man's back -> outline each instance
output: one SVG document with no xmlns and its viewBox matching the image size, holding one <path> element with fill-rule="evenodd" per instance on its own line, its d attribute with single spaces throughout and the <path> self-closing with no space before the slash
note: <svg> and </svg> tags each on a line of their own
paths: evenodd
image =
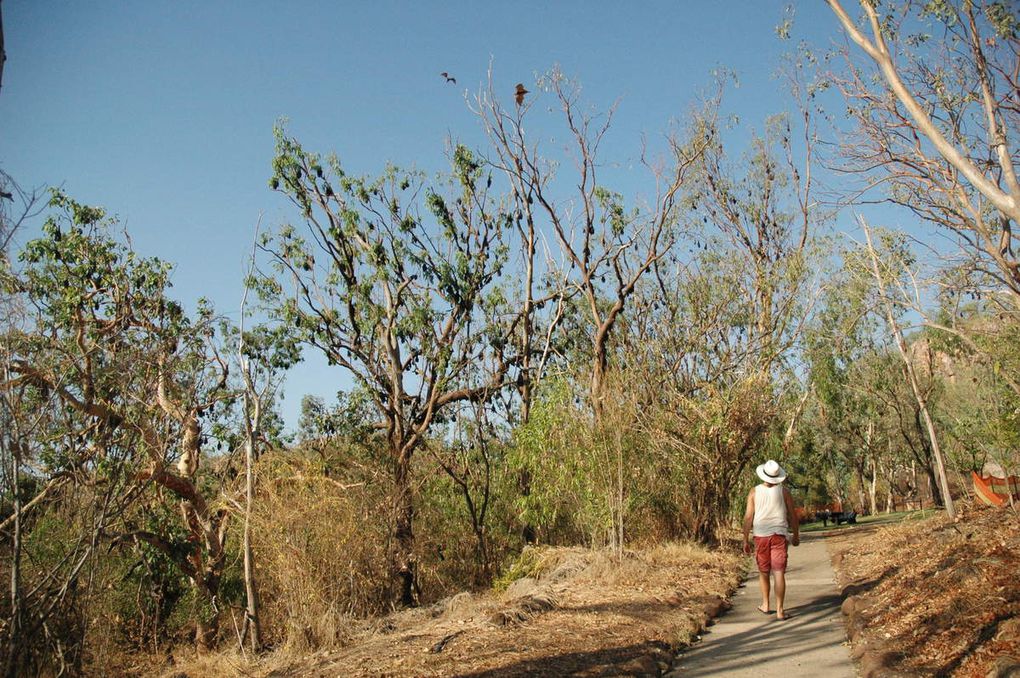
<svg viewBox="0 0 1020 678">
<path fill-rule="evenodd" d="M 789 536 L 789 524 L 783 485 L 771 485 L 762 483 L 754 488 L 754 506 L 753 535 L 763 537 L 777 534 Z"/>
</svg>

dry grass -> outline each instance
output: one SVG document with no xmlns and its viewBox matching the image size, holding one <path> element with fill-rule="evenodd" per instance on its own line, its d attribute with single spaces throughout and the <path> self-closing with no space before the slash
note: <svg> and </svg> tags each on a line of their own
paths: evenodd
<svg viewBox="0 0 1020 678">
<path fill-rule="evenodd" d="M 297 653 L 345 645 L 349 639 L 355 618 L 380 612 L 381 601 L 387 600 L 385 587 L 389 581 L 385 567 L 386 521 L 378 519 L 386 499 L 381 489 L 365 485 L 346 486 L 289 460 L 268 458 L 262 460 L 261 494 L 255 515 L 254 546 L 259 566 L 264 625 L 268 632 L 267 641 Z"/>
<path fill-rule="evenodd" d="M 644 550 L 625 552 L 620 558 L 609 552 L 572 548 L 533 548 L 529 575 L 513 581 L 503 592 L 460 593 L 429 607 L 405 611 L 361 623 L 346 645 L 308 655 L 286 648 L 253 662 L 241 662 L 235 653 L 223 658 L 229 665 L 217 667 L 207 662 L 177 666 L 177 675 L 306 676 L 489 676 L 549 674 L 593 675 L 662 670 L 678 647 L 689 642 L 705 624 L 706 610 L 718 610 L 720 596 L 727 596 L 736 588 L 744 568 L 740 556 L 727 552 L 714 552 L 688 544 L 665 544 Z"/>
</svg>

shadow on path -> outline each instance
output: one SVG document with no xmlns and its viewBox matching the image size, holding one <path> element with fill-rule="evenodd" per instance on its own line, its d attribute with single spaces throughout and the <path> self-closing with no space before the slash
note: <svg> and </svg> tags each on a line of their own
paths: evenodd
<svg viewBox="0 0 1020 678">
<path fill-rule="evenodd" d="M 667 649 L 666 644 L 647 642 L 639 644 L 606 648 L 597 652 L 573 652 L 527 659 L 487 670 L 457 675 L 463 678 L 504 678 L 508 676 L 621 676 L 621 665 L 647 657 L 657 649 L 663 651 Z"/>
<path fill-rule="evenodd" d="M 785 621 L 776 620 L 774 614 L 764 615 L 756 607 L 760 601 L 756 571 L 749 572 L 744 585 L 733 598 L 733 608 L 719 619 L 704 635 L 704 639 L 679 657 L 670 676 L 744 676 L 788 678 L 803 676 L 850 677 L 856 675 L 845 644 L 845 632 L 840 611 L 841 596 L 837 590 L 824 539 L 819 535 L 806 536 L 800 547 L 791 549 L 787 581 L 786 609 L 792 617 Z"/>
</svg>

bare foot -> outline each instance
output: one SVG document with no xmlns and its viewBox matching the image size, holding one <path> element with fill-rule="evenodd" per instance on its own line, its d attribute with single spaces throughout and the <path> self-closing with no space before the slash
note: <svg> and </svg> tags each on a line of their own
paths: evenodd
<svg viewBox="0 0 1020 678">
<path fill-rule="evenodd" d="M 762 612 L 764 614 L 770 614 L 770 610 L 768 609 L 768 605 L 761 605 L 757 607 L 758 611 Z"/>
<path fill-rule="evenodd" d="M 776 619 L 782 621 L 789 619 L 792 615 L 787 614 L 779 609 L 776 614 Z"/>
</svg>

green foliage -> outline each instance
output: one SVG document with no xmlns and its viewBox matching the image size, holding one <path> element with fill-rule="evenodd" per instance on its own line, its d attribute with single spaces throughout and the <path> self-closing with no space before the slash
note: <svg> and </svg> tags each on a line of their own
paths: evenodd
<svg viewBox="0 0 1020 678">
<path fill-rule="evenodd" d="M 1012 13 L 1006 3 L 1000 2 L 990 2 L 985 7 L 985 13 L 988 20 L 992 25 L 997 36 L 1004 40 L 1016 40 L 1020 24 L 1020 17 L 1015 10 Z"/>
<path fill-rule="evenodd" d="M 595 188 L 594 196 L 602 212 L 599 218 L 601 223 L 609 226 L 609 232 L 616 238 L 621 237 L 626 230 L 630 221 L 624 211 L 623 196 L 600 186 Z"/>
<path fill-rule="evenodd" d="M 50 205 L 61 211 L 47 219 L 43 227 L 43 236 L 28 243 L 19 258 L 26 264 L 20 286 L 32 302 L 44 308 L 50 321 L 63 330 L 71 328 L 80 314 L 94 321 L 112 320 L 125 305 L 141 305 L 153 311 L 152 305 L 161 303 L 171 267 L 157 258 L 141 259 L 108 234 L 114 223 L 106 218 L 103 209 L 85 206 L 54 190 Z M 163 304 L 162 315 L 172 321 L 181 322 L 183 316 L 178 304 Z M 92 338 L 98 339 L 99 328 L 94 326 Z"/>
<path fill-rule="evenodd" d="M 517 557 L 510 560 L 505 567 L 494 581 L 492 586 L 495 591 L 500 592 L 504 591 L 516 580 L 527 577 L 536 578 L 541 572 L 541 561 L 538 549 L 532 547 L 528 547 L 521 550 Z"/>
<path fill-rule="evenodd" d="M 566 461 L 559 457 L 570 453 L 570 428 L 579 413 L 573 406 L 573 395 L 568 384 L 561 380 L 548 380 L 542 383 L 541 391 L 536 395 L 528 423 L 514 430 L 514 441 L 508 459 L 509 466 L 533 480 L 528 494 L 518 497 L 519 520 L 524 524 L 543 526 L 547 529 L 560 523 L 566 508 L 562 502 L 568 501 L 564 486 L 583 481 L 582 477 L 567 466 Z"/>
<path fill-rule="evenodd" d="M 259 290 L 272 314 L 283 325 L 294 328 L 298 340 L 321 349 L 329 362 L 348 368 L 363 389 L 377 395 L 380 407 L 402 409 L 402 404 L 390 402 L 389 387 L 382 387 L 378 377 L 389 372 L 389 341 L 400 355 L 411 358 L 398 369 L 443 389 L 453 387 L 469 356 L 485 347 L 473 336 L 464 336 L 469 318 L 480 333 L 500 334 L 492 324 L 507 305 L 495 286 L 509 253 L 501 240 L 503 228 L 510 222 L 507 214 L 489 212 L 494 207 L 480 202 L 475 186 L 481 176 L 480 164 L 466 147 L 458 146 L 453 154 L 453 179 L 463 192 L 458 198 L 447 198 L 439 187 L 424 185 L 421 175 L 392 167 L 375 179 L 348 176 L 334 157 L 323 171 L 320 156 L 305 151 L 299 143 L 277 126 L 277 154 L 273 166 L 276 184 L 300 209 L 314 237 L 311 241 L 287 225 L 264 244 L 273 251 L 278 269 L 296 274 L 294 293 L 287 295 L 277 280 L 262 281 Z M 455 322 L 452 336 L 441 328 L 449 319 Z M 435 219 L 434 225 L 424 221 L 419 206 Z"/>
<path fill-rule="evenodd" d="M 232 386 L 219 352 L 228 330 L 207 302 L 200 299 L 192 316 L 169 297 L 171 266 L 159 259 L 138 256 L 103 209 L 86 206 L 55 190 L 41 236 L 29 242 L 20 254 L 21 267 L 3 276 L 5 291 L 15 297 L 25 315 L 5 336 L 7 368 L 20 386 L 4 402 L 3 417 L 21 424 L 4 435 L 18 435 L 25 460 L 45 482 L 68 481 L 41 506 L 42 520 L 26 524 L 23 558 L 56 558 L 46 570 L 24 570 L 23 587 L 43 594 L 27 600 L 26 619 L 54 625 L 76 618 L 75 606 L 92 596 L 112 621 L 111 644 L 158 646 L 182 627 L 168 620 L 188 613 L 183 601 L 187 596 L 200 619 L 213 620 L 219 612 L 209 605 L 221 575 L 217 529 L 222 513 L 208 510 L 209 502 L 220 494 L 225 479 L 200 468 L 199 458 L 211 430 L 226 438 Z M 40 652 L 66 662 L 66 649 L 106 646 L 86 629 L 71 629 Z M 79 582 L 83 571 L 112 576 L 109 566 L 122 577 L 97 595 Z M 49 519 L 64 520 L 65 533 L 59 537 L 50 533 Z M 187 468 L 171 465 L 187 453 Z M 116 557 L 101 551 L 114 547 Z M 273 360 L 268 350 L 259 358 Z"/>
<path fill-rule="evenodd" d="M 362 390 L 356 389 L 349 393 L 341 392 L 337 393 L 337 404 L 328 407 L 321 398 L 306 395 L 301 401 L 301 414 L 298 424 L 299 440 L 306 442 L 326 438 L 335 438 L 352 441 L 367 441 L 373 433 L 373 407 L 369 394 Z"/>
<path fill-rule="evenodd" d="M 614 528 L 619 526 L 627 507 L 618 505 L 617 469 L 620 456 L 628 460 L 638 450 L 627 434 L 629 428 L 627 423 L 615 419 L 625 415 L 612 399 L 607 405 L 604 426 L 598 427 L 567 381 L 554 379 L 543 382 L 534 402 L 528 423 L 516 428 L 508 459 L 511 468 L 528 480 L 529 492 L 517 497 L 518 520 L 537 529 L 540 539 L 546 543 L 575 543 L 579 539 L 593 545 L 604 545 L 613 542 Z"/>
</svg>

